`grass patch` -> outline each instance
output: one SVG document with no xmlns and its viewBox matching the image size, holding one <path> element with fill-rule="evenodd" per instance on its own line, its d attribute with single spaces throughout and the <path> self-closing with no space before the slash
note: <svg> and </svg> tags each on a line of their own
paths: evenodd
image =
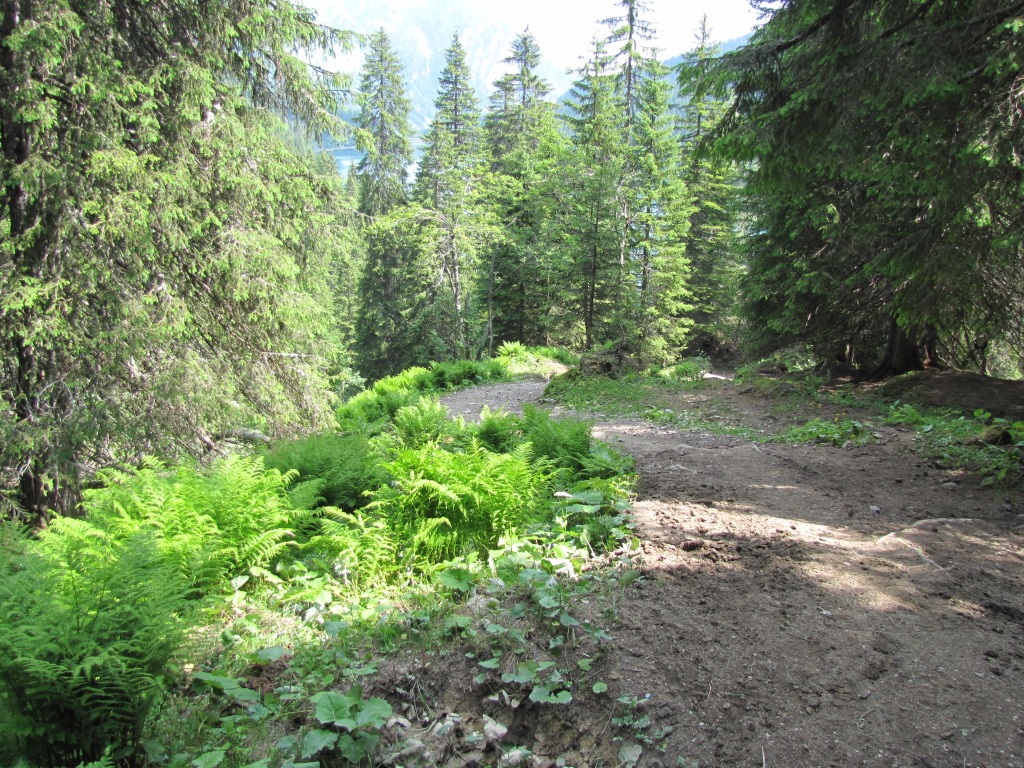
<svg viewBox="0 0 1024 768">
<path fill-rule="evenodd" d="M 571 372 L 551 380 L 545 394 L 571 409 L 601 418 L 620 416 L 638 418 L 655 423 L 670 425 L 686 430 L 701 430 L 717 434 L 736 435 L 756 439 L 757 433 L 753 430 L 723 423 L 718 420 L 705 418 L 698 410 L 673 407 L 679 396 L 706 387 L 704 379 L 695 380 L 655 374 L 635 374 L 614 379 L 603 376 L 584 376 Z"/>
</svg>

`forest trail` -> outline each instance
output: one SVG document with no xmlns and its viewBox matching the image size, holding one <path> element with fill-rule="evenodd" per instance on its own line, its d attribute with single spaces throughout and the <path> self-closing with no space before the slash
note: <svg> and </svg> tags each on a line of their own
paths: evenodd
<svg viewBox="0 0 1024 768">
<path fill-rule="evenodd" d="M 596 423 L 594 434 L 636 457 L 640 480 L 634 512 L 643 549 L 640 564 L 645 578 L 625 592 L 616 609 L 615 643 L 600 664 L 613 694 L 638 697 L 637 717 L 649 716 L 640 766 L 1024 766 L 1024 497 L 979 486 L 978 478 L 939 468 L 914 454 L 912 433 L 882 426 L 869 444 L 845 447 L 767 443 L 622 419 Z M 591 702 L 539 713 L 530 727 L 535 755 L 564 756 L 566 765 L 616 765 L 611 717 L 621 711 Z M 732 381 L 717 379 L 704 388 L 679 395 L 674 411 L 698 410 L 706 417 L 769 432 L 798 414 L 780 413 L 774 402 L 740 392 Z M 516 410 L 542 396 L 542 381 L 477 387 L 442 398 L 451 411 L 473 419 L 483 405 Z"/>
</svg>

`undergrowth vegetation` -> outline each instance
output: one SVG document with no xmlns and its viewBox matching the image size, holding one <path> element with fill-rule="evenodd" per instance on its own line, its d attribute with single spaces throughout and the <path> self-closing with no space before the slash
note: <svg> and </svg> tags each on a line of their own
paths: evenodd
<svg viewBox="0 0 1024 768">
<path fill-rule="evenodd" d="M 983 484 L 1014 484 L 1024 481 L 1024 422 L 997 417 L 984 410 L 966 412 L 956 408 L 934 408 L 888 399 L 863 388 L 831 385 L 797 354 L 755 362 L 737 371 L 735 381 L 739 392 L 773 402 L 768 411 L 785 427 L 770 435 L 737 425 L 734 418 L 723 419 L 717 409 L 699 405 L 688 407 L 679 405 L 688 393 L 702 393 L 706 388 L 707 363 L 698 357 L 657 372 L 625 374 L 617 378 L 581 375 L 576 371 L 554 378 L 545 393 L 570 409 L 602 416 L 627 416 L 679 428 L 742 436 L 753 440 L 829 444 L 839 447 L 875 441 L 879 424 L 914 429 L 918 453 L 951 469 L 964 469 L 981 474 Z"/>
<path fill-rule="evenodd" d="M 710 371 L 710 364 L 701 357 L 679 363 L 671 368 L 651 372 L 626 374 L 616 378 L 597 375 L 580 375 L 576 370 L 552 379 L 545 394 L 575 411 L 602 416 L 620 416 L 640 418 L 656 423 L 671 425 L 681 429 L 700 429 L 715 433 L 756 437 L 753 430 L 715 418 L 707 418 L 697 409 L 681 409 L 671 403 L 673 397 L 707 388 L 705 374 Z"/>
<path fill-rule="evenodd" d="M 951 467 L 967 467 L 983 475 L 983 484 L 1020 483 L 1024 478 L 1024 422 L 1011 422 L 980 409 L 968 414 L 951 408 L 928 408 L 897 402 L 891 406 L 884 420 L 888 424 L 909 427 L 915 429 L 920 452 L 927 457 Z"/>
<path fill-rule="evenodd" d="M 71 768 L 88 763 L 204 768 L 360 764 L 375 751 L 392 705 L 363 693 L 381 655 L 415 642 L 431 646 L 444 637 L 481 646 L 471 620 L 456 607 L 479 590 L 512 607 L 509 623 L 531 616 L 562 639 L 551 642 L 576 644 L 578 632 L 600 643 L 601 631 L 574 616 L 562 578 L 579 576 L 586 559 L 632 540 L 626 502 L 631 490 L 630 462 L 590 437 L 589 424 L 528 408 L 523 416 L 486 412 L 479 425 L 451 419 L 430 391 L 508 375 L 505 362 L 418 368 L 379 382 L 338 409 L 341 432 L 279 443 L 258 456 L 226 456 L 203 467 L 167 467 L 154 460 L 136 469 L 104 473 L 100 486 L 85 495 L 83 519 L 58 518 L 35 538 L 8 524 L 0 534 L 0 761 Z M 562 703 L 573 697 L 574 680 L 547 657 L 505 681 L 537 702 Z M 518 634 L 491 621 L 487 657 L 500 659 Z M 246 682 L 256 669 L 273 678 L 265 687 Z"/>
</svg>

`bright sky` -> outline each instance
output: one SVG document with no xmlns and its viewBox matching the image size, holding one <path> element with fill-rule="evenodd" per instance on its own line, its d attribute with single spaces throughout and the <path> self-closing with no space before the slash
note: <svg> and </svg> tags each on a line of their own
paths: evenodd
<svg viewBox="0 0 1024 768">
<path fill-rule="evenodd" d="M 620 15 L 621 9 L 614 0 L 510 0 L 506 2 L 487 2 L 474 2 L 482 16 L 504 17 L 517 29 L 524 29 L 528 23 L 545 55 L 565 67 L 575 67 L 590 53 L 590 42 L 595 35 L 605 36 L 606 28 L 598 24 L 599 20 Z M 748 34 L 758 22 L 757 13 L 750 6 L 748 0 L 647 0 L 649 9 L 645 16 L 659 32 L 655 44 L 667 58 L 684 52 L 693 48 L 694 34 L 703 14 L 707 14 L 713 37 L 721 42 Z M 389 0 L 400 3 L 404 0 Z"/>
<path fill-rule="evenodd" d="M 403 27 L 405 32 L 438 39 L 437 48 L 446 48 L 453 31 L 467 32 L 471 29 L 482 35 L 490 31 L 502 38 L 500 49 L 507 55 L 506 31 L 520 32 L 528 26 L 537 39 L 545 61 L 560 70 L 577 69 L 591 51 L 590 41 L 596 36 L 605 37 L 608 28 L 598 23 L 603 19 L 620 15 L 622 9 L 615 0 L 303 0 L 305 4 L 317 10 L 320 19 L 326 23 L 368 33 L 382 26 L 393 36 Z M 748 34 L 758 22 L 758 16 L 746 0 L 645 0 L 648 7 L 645 17 L 652 22 L 659 33 L 655 44 L 664 59 L 678 55 L 693 48 L 695 30 L 703 14 L 707 14 L 713 38 L 720 43 Z M 462 29 L 444 29 L 445 24 L 458 24 Z"/>
</svg>

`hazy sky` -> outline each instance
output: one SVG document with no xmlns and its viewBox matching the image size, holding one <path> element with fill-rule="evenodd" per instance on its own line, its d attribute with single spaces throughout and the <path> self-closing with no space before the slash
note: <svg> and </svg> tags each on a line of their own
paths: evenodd
<svg viewBox="0 0 1024 768">
<path fill-rule="evenodd" d="M 421 29 L 424 35 L 437 34 L 445 47 L 453 32 L 472 28 L 480 32 L 490 29 L 497 35 L 505 35 L 508 30 L 522 31 L 528 26 L 537 39 L 544 57 L 550 64 L 562 70 L 578 67 L 590 51 L 590 41 L 596 36 L 605 36 L 608 29 L 599 24 L 599 20 L 619 15 L 621 9 L 614 0 L 304 0 L 304 4 L 316 9 L 323 22 L 368 33 L 383 25 L 391 35 L 403 24 L 422 27 L 436 19 L 440 25 L 455 18 L 463 29 Z M 702 15 L 707 14 L 714 39 L 724 41 L 746 35 L 758 23 L 757 15 L 746 0 L 647 0 L 649 11 L 645 14 L 659 32 L 655 44 L 666 59 L 693 48 L 694 33 Z"/>
<path fill-rule="evenodd" d="M 556 59 L 567 67 L 577 66 L 580 57 L 589 54 L 590 40 L 599 32 L 603 35 L 606 29 L 597 25 L 599 20 L 620 15 L 620 9 L 613 0 L 508 0 L 501 2 L 484 1 L 472 4 L 479 7 L 481 16 L 499 16 L 507 19 L 519 30 L 528 24 L 546 55 Z M 737 38 L 750 32 L 757 23 L 757 15 L 746 0 L 648 0 L 649 11 L 646 15 L 659 32 L 656 44 L 666 56 L 674 56 L 693 47 L 694 32 L 702 15 L 706 13 L 715 38 L 721 41 Z"/>
</svg>

